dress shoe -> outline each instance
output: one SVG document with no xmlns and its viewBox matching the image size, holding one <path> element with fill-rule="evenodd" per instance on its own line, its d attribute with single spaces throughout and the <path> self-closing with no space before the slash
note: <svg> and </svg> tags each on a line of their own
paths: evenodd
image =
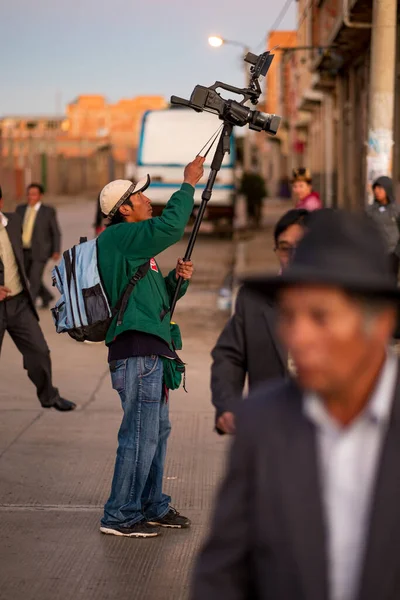
<svg viewBox="0 0 400 600">
<path fill-rule="evenodd" d="M 60 397 L 58 397 L 54 402 L 54 403 L 47 405 L 42 405 L 44 409 L 45 408 L 54 408 L 59 411 L 63 411 L 62 412 L 74 410 L 76 408 L 76 404 L 73 402 Z"/>
</svg>

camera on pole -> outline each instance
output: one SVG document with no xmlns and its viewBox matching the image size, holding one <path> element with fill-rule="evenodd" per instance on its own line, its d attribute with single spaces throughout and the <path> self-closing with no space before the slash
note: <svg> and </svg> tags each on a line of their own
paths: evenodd
<svg viewBox="0 0 400 600">
<path fill-rule="evenodd" d="M 265 113 L 252 109 L 245 105 L 249 100 L 254 106 L 258 103 L 261 92 L 259 78 L 266 75 L 272 62 L 274 55 L 267 51 L 258 56 L 250 52 L 244 57 L 244 61 L 251 64 L 250 71 L 251 75 L 248 87 L 240 88 L 218 81 L 208 87 L 197 85 L 194 89 L 189 100 L 175 96 L 171 96 L 171 104 L 188 107 L 198 112 L 206 111 L 216 114 L 223 123 L 223 127 L 212 162 L 209 177 L 205 188 L 202 194 L 202 199 L 192 231 L 184 258 L 185 262 L 190 260 L 199 229 L 206 209 L 207 204 L 211 197 L 214 184 L 217 174 L 221 167 L 225 153 L 230 153 L 230 139 L 234 125 L 241 127 L 248 125 L 250 129 L 260 132 L 264 131 L 275 136 L 277 132 L 281 118 L 277 115 Z M 180 291 L 183 280 L 180 276 L 178 280 L 169 315 L 172 317 Z M 243 97 L 241 101 L 224 98 L 216 91 L 220 89 Z"/>
<path fill-rule="evenodd" d="M 197 85 L 193 91 L 189 101 L 175 96 L 171 96 L 171 104 L 179 105 L 191 108 L 198 112 L 206 111 L 216 114 L 222 120 L 234 126 L 244 126 L 248 125 L 250 129 L 257 131 L 264 131 L 273 135 L 277 133 L 281 118 L 277 115 L 264 113 L 248 108 L 245 104 L 249 99 L 254 106 L 258 103 L 261 92 L 259 78 L 266 75 L 274 57 L 275 56 L 268 51 L 258 56 L 250 52 L 245 55 L 244 60 L 252 65 L 250 69 L 251 75 L 248 88 L 238 88 L 219 81 L 208 87 Z M 240 102 L 230 99 L 225 99 L 218 93 L 218 88 L 244 97 Z"/>
</svg>

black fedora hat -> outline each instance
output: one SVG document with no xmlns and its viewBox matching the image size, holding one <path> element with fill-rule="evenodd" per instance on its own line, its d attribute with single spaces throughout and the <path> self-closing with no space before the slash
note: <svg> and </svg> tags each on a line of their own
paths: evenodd
<svg viewBox="0 0 400 600">
<path fill-rule="evenodd" d="M 283 287 L 304 284 L 311 284 L 335 286 L 352 292 L 395 300 L 400 300 L 400 291 L 390 268 L 386 243 L 377 227 L 370 217 L 364 214 L 355 214 L 340 210 L 324 209 L 313 213 L 307 221 L 307 231 L 297 248 L 291 263 L 281 276 L 255 276 L 247 278 L 243 282 L 246 286 L 270 296 Z"/>
</svg>

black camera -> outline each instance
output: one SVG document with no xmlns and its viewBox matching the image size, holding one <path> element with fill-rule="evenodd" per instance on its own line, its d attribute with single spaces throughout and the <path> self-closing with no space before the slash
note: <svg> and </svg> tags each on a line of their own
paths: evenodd
<svg viewBox="0 0 400 600">
<path fill-rule="evenodd" d="M 236 126 L 243 126 L 248 125 L 251 130 L 262 131 L 275 135 L 278 129 L 281 118 L 276 115 L 264 113 L 248 108 L 245 104 L 249 99 L 253 105 L 257 105 L 261 92 L 259 78 L 266 75 L 274 57 L 269 51 L 258 56 L 249 52 L 243 59 L 252 65 L 250 69 L 251 75 L 248 88 L 238 88 L 218 81 L 209 87 L 198 85 L 194 88 L 190 100 L 186 100 L 175 96 L 171 96 L 171 104 L 189 107 L 198 112 L 207 111 L 218 115 L 221 120 Z M 216 90 L 221 89 L 243 96 L 242 102 L 223 98 Z"/>
</svg>

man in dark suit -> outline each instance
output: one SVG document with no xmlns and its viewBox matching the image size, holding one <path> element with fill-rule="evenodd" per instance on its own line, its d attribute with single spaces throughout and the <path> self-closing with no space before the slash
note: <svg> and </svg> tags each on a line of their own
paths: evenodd
<svg viewBox="0 0 400 600">
<path fill-rule="evenodd" d="M 5 214 L 1 213 L 3 201 L 0 187 L 0 351 L 5 332 L 7 331 L 23 356 L 23 364 L 31 380 L 36 387 L 39 400 L 44 408 L 54 408 L 60 411 L 68 411 L 77 407 L 74 403 L 60 397 L 58 389 L 53 386 L 52 379 L 50 352 L 39 324 L 33 300 L 29 291 L 29 285 L 25 272 L 23 262 L 23 251 L 21 239 L 21 220 L 18 214 Z"/>
<path fill-rule="evenodd" d="M 235 433 L 235 412 L 242 398 L 245 381 L 247 374 L 250 392 L 258 384 L 277 377 L 285 377 L 288 373 L 288 356 L 276 334 L 276 314 L 272 297 L 263 297 L 242 286 L 238 293 L 234 315 L 230 319 L 223 330 L 212 352 L 211 384 L 212 402 L 216 409 L 216 428 L 219 433 Z M 282 216 L 275 226 L 274 233 L 275 251 L 282 271 L 286 268 L 297 244 L 304 234 L 304 223 L 309 213 L 305 210 L 290 210 Z"/>
<path fill-rule="evenodd" d="M 61 236 L 55 209 L 42 203 L 43 188 L 40 184 L 32 183 L 27 187 L 27 204 L 19 205 L 16 210 L 23 222 L 23 231 L 24 265 L 30 284 L 30 290 L 34 303 L 38 296 L 42 298 L 43 308 L 47 308 L 53 297 L 42 281 L 43 273 L 47 262 L 51 257 L 55 262 L 60 259 Z"/>
<path fill-rule="evenodd" d="M 297 380 L 281 380 L 261 388 L 240 407 L 228 470 L 218 498 L 211 534 L 199 558 L 195 571 L 192 600 L 393 600 L 400 598 L 400 374 L 398 360 L 389 348 L 400 294 L 388 263 L 385 243 L 374 223 L 367 216 L 321 210 L 308 223 L 308 231 L 298 246 L 292 262 L 280 278 L 255 278 L 247 283 L 249 288 L 262 294 L 278 293 L 280 335 L 296 365 Z"/>
</svg>

